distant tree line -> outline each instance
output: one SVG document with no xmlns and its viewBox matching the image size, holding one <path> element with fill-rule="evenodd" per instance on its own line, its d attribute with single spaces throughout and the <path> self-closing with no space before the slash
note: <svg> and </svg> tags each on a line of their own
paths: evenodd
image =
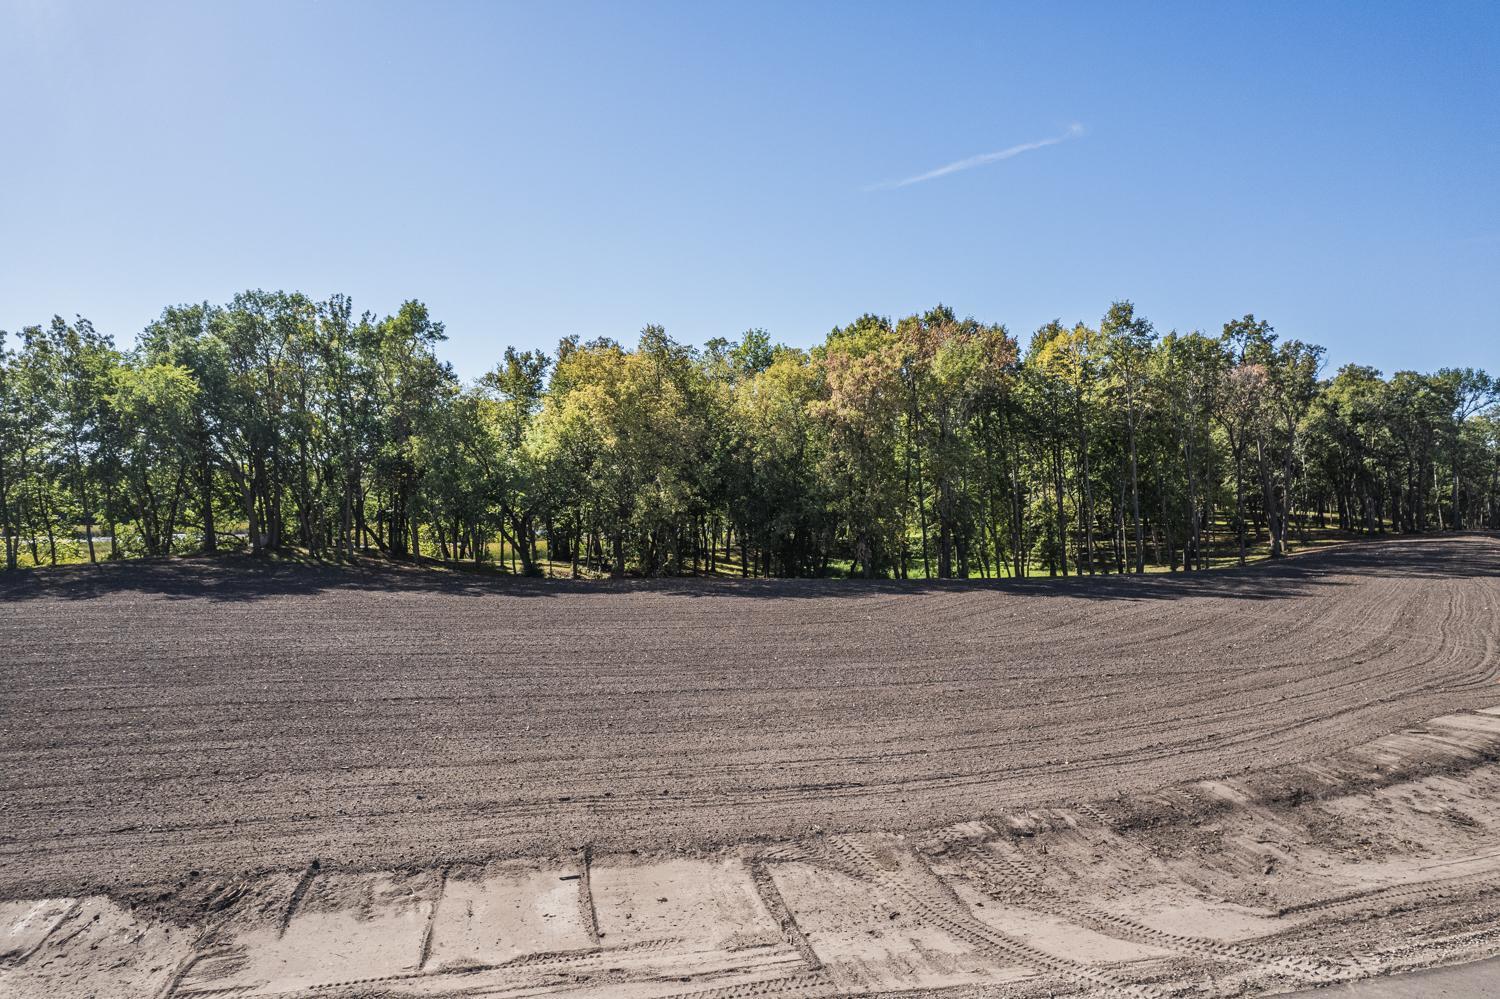
<svg viewBox="0 0 1500 999">
<path fill-rule="evenodd" d="M 1046 323 L 1022 348 L 1005 327 L 960 318 L 946 306 L 896 321 L 865 314 L 808 351 L 775 344 L 759 329 L 691 349 L 649 325 L 632 348 L 608 339 L 563 339 L 553 354 L 507 349 L 493 371 L 465 386 L 436 354 L 444 328 L 415 300 L 390 316 L 356 315 L 348 298 L 248 291 L 227 304 L 171 306 L 125 351 L 82 319 L 0 334 L 0 519 L 5 565 L 56 563 L 60 547 L 93 559 L 247 548 L 512 563 L 518 571 L 664 574 L 723 571 L 760 575 L 981 576 L 1194 570 L 1262 548 L 1277 556 L 1316 527 L 1371 533 L 1495 527 L 1500 520 L 1500 422 L 1496 382 L 1479 370 L 1382 373 L 1352 363 L 1324 378 L 1321 347 L 1279 337 L 1253 315 L 1227 322 L 1219 335 L 1159 333 L 1129 302 L 1115 303 L 1097 325 Z"/>
</svg>

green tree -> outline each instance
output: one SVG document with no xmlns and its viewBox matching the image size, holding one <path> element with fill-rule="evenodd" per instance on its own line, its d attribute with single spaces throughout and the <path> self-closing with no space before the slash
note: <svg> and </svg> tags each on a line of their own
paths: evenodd
<svg viewBox="0 0 1500 999">
<path fill-rule="evenodd" d="M 1144 416 L 1149 384 L 1150 360 L 1156 337 L 1152 323 L 1136 314 L 1133 303 L 1120 301 L 1112 304 L 1101 323 L 1100 332 L 1108 362 L 1108 375 L 1110 387 L 1125 421 L 1130 498 L 1134 533 L 1134 567 L 1136 574 L 1144 573 L 1145 552 L 1140 501 L 1138 448 L 1139 429 Z"/>
<path fill-rule="evenodd" d="M 200 389 L 186 368 L 168 364 L 126 365 L 113 371 L 113 388 L 106 399 L 119 422 L 125 472 L 124 479 L 147 555 L 160 556 L 172 554 L 179 511 L 189 491 L 189 478 L 194 459 L 194 399 Z"/>
<path fill-rule="evenodd" d="M 902 376 L 904 349 L 887 320 L 867 315 L 847 327 L 833 331 L 826 344 L 814 352 L 815 361 L 822 366 L 826 380 L 826 396 L 809 406 L 823 436 L 822 471 L 828 482 L 841 535 L 847 546 L 853 574 L 873 577 L 887 574 L 899 561 L 899 549 L 904 546 L 903 477 L 897 460 L 901 419 L 908 410 L 908 392 Z"/>
</svg>

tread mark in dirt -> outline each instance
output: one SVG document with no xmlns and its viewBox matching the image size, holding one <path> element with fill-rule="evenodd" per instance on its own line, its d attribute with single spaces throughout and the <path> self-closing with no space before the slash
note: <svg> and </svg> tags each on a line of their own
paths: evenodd
<svg viewBox="0 0 1500 999">
<path fill-rule="evenodd" d="M 251 887 L 246 881 L 234 881 L 226 883 L 213 894 L 207 901 L 206 905 L 209 912 L 220 912 L 232 906 L 247 894 Z"/>
<path fill-rule="evenodd" d="M 879 879 L 873 876 L 869 870 L 851 861 L 844 853 L 839 850 L 829 837 L 820 836 L 814 845 L 803 851 L 803 855 L 795 859 L 829 868 L 857 881 L 869 884 L 878 883 Z"/>
<path fill-rule="evenodd" d="M 1078 924 L 1101 934 L 1174 951 L 1228 960 L 1276 970 L 1309 981 L 1323 983 L 1338 981 L 1345 977 L 1341 970 L 1310 958 L 1277 955 L 1257 948 L 1226 943 L 1208 938 L 1176 934 L 1156 929 L 1131 919 L 1091 907 L 1063 902 L 1020 866 L 1006 862 L 972 841 L 954 842 L 971 862 L 1004 887 L 995 890 L 969 876 L 985 894 L 1004 901 L 1023 890 L 1027 891 L 1026 906 Z M 1017 888 L 1016 881 L 1021 881 L 1025 888 Z"/>
<path fill-rule="evenodd" d="M 591 886 L 592 843 L 584 846 L 582 857 L 582 869 L 578 881 L 579 890 L 578 901 L 579 912 L 590 943 L 596 947 L 600 947 L 602 935 L 599 930 L 597 912 Z"/>
<path fill-rule="evenodd" d="M 162 989 L 157 995 L 158 999 L 172 999 L 175 995 L 188 974 L 206 954 L 202 952 L 194 951 L 180 961 Z"/>
<path fill-rule="evenodd" d="M 231 918 L 226 914 L 221 914 L 218 918 L 205 927 L 195 940 L 187 955 L 178 964 L 173 973 L 158 994 L 158 999 L 173 999 L 186 977 L 198 963 L 206 958 L 221 956 L 230 950 L 215 939 L 219 931 Z"/>
<path fill-rule="evenodd" d="M 50 929 L 31 947 L 24 952 L 15 954 L 4 961 L 0 961 L 0 966 L 19 966 L 44 946 L 63 925 L 75 918 L 81 908 L 81 901 L 75 900 L 68 906 Z"/>
<path fill-rule="evenodd" d="M 1413 885 L 1398 885 L 1285 907 L 1277 911 L 1278 917 L 1314 912 L 1328 912 L 1346 908 L 1355 908 L 1414 897 L 1433 898 L 1450 894 L 1471 886 L 1474 894 L 1483 895 L 1500 889 L 1500 874 L 1490 874 L 1477 877 L 1469 876 L 1423 882 Z"/>
<path fill-rule="evenodd" d="M 642 941 L 606 948 L 572 951 L 546 952 L 522 955 L 479 970 L 497 970 L 572 963 L 603 959 L 617 954 L 653 952 L 684 943 L 684 939 L 676 936 Z"/>
<path fill-rule="evenodd" d="M 689 992 L 672 994 L 670 999 L 755 999 L 765 996 L 809 994 L 832 995 L 833 982 L 822 970 L 814 970 L 789 976 Z"/>
<path fill-rule="evenodd" d="M 759 854 L 759 859 L 768 862 L 783 862 L 806 861 L 809 857 L 809 852 L 800 844 L 792 843 L 790 844 L 781 844 L 764 849 Z"/>
<path fill-rule="evenodd" d="M 904 898 L 921 918 L 987 955 L 1052 974 L 1074 983 L 1102 987 L 1108 995 L 1136 997 L 1140 999 L 1165 999 L 1166 993 L 1156 987 L 1129 982 L 1084 964 L 1039 950 L 976 919 L 949 886 L 929 871 L 936 884 L 935 889 L 921 891 L 898 878 L 884 874 L 864 850 L 849 837 L 830 837 L 830 845 L 845 856 L 850 865 L 863 866 L 881 887 Z"/>
<path fill-rule="evenodd" d="M 319 874 L 321 866 L 318 860 L 314 859 L 304 872 L 289 898 L 280 922 L 278 932 L 278 938 L 283 937 L 291 921 L 312 883 Z"/>
<path fill-rule="evenodd" d="M 444 866 L 440 871 L 438 888 L 426 921 L 420 949 L 419 958 L 416 966 L 419 971 L 425 967 L 430 957 L 434 930 L 439 907 L 444 895 L 450 872 L 452 866 Z"/>
<path fill-rule="evenodd" d="M 986 894 L 998 899 L 1008 895 L 1012 901 L 1024 897 L 1029 907 L 1043 909 L 1055 898 L 1055 892 L 1043 879 L 1038 871 L 1023 857 L 997 854 L 983 849 L 968 837 L 952 836 L 940 836 L 940 840 L 948 850 L 961 850 L 978 863 L 991 883 L 979 885 Z"/>
<path fill-rule="evenodd" d="M 750 861 L 749 870 L 752 882 L 765 909 L 777 922 L 784 940 L 800 954 L 809 972 L 822 970 L 823 964 L 800 927 L 776 884 L 763 857 L 756 857 Z"/>
<path fill-rule="evenodd" d="M 1072 805 L 1075 811 L 1104 828 L 1108 830 L 1113 828 L 1110 820 L 1100 811 L 1087 803 L 1079 802 Z"/>
<path fill-rule="evenodd" d="M 1412 970 L 1419 970 L 1431 967 L 1430 952 L 1434 945 L 1455 948 L 1465 948 L 1484 947 L 1486 952 L 1492 951 L 1492 946 L 1500 937 L 1500 928 L 1488 927 L 1471 932 L 1455 934 L 1375 951 L 1362 955 L 1362 959 L 1385 972 L 1397 974 Z M 1414 963 L 1406 967 L 1401 966 L 1414 959 Z"/>
<path fill-rule="evenodd" d="M 470 976 L 489 972 L 526 969 L 601 961 L 625 953 L 647 953 L 682 944 L 683 938 L 663 938 L 643 941 L 612 948 L 530 954 L 495 964 L 464 965 L 460 970 L 449 972 L 412 971 L 389 975 L 322 983 L 306 986 L 303 991 L 312 993 L 422 979 L 441 978 L 451 974 Z"/>
</svg>

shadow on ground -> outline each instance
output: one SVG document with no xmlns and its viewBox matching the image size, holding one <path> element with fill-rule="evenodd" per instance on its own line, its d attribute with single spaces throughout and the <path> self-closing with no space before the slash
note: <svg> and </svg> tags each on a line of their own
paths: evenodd
<svg viewBox="0 0 1500 999">
<path fill-rule="evenodd" d="M 342 591 L 428 592 L 455 595 L 553 598 L 576 594 L 647 593 L 672 596 L 765 599 L 816 599 L 974 590 L 1012 591 L 1089 600 L 1175 600 L 1187 598 L 1283 599 L 1305 595 L 1320 587 L 1342 585 L 1341 575 L 1441 579 L 1500 576 L 1500 546 L 1493 535 L 1471 533 L 1355 542 L 1271 562 L 1192 573 L 1110 576 L 1035 577 L 1018 580 L 732 579 L 691 577 L 592 581 L 504 576 L 486 571 L 360 559 L 345 563 L 239 555 L 154 559 L 0 572 L 0 602 L 12 604 L 32 600 L 89 600 L 123 592 L 189 600 L 248 601 Z"/>
</svg>

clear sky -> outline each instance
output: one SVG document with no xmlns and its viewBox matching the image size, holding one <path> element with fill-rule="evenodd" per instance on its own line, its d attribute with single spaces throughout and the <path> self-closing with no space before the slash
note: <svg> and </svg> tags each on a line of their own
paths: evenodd
<svg viewBox="0 0 1500 999">
<path fill-rule="evenodd" d="M 1096 321 L 1113 298 L 1129 298 L 1161 328 L 1217 330 L 1224 320 L 1251 310 L 1288 335 L 1326 344 L 1332 365 L 1355 359 L 1387 370 L 1469 364 L 1500 370 L 1500 3 L 1101 3 L 1097 4 L 771 3 L 69 3 L 62 0 L 0 0 L 0 329 L 82 313 L 124 344 L 167 303 L 226 299 L 247 286 L 351 293 L 357 307 L 387 312 L 415 296 L 449 327 L 444 353 L 466 377 L 491 367 L 506 343 L 551 348 L 566 333 L 630 341 L 650 321 L 693 344 L 759 325 L 790 344 L 809 345 L 865 311 L 898 316 L 942 302 L 1025 337 L 1048 318 Z"/>
</svg>

